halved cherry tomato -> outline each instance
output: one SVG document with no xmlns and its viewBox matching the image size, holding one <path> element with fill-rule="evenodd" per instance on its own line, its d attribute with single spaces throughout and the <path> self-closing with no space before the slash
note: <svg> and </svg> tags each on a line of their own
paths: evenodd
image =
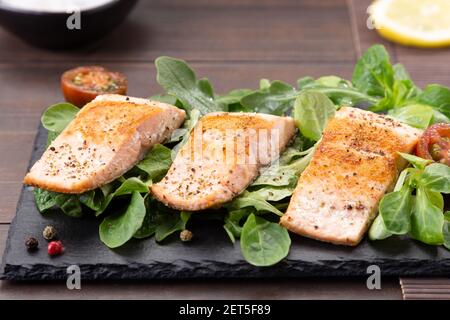
<svg viewBox="0 0 450 320">
<path fill-rule="evenodd" d="M 418 143 L 416 150 L 416 154 L 420 157 L 432 160 L 446 164 L 450 166 L 450 124 L 440 123 L 433 125 L 426 129 Z"/>
<path fill-rule="evenodd" d="M 97 96 L 103 94 L 120 94 L 125 95 L 127 92 L 127 80 L 125 76 L 118 72 L 112 72 L 100 66 L 82 66 L 64 72 L 61 78 L 61 87 L 64 96 L 67 101 L 79 107 L 83 106 L 94 99 Z"/>
</svg>

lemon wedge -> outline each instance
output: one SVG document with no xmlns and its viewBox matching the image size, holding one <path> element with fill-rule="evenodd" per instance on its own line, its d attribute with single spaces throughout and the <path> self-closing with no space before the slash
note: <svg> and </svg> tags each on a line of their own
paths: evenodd
<svg viewBox="0 0 450 320">
<path fill-rule="evenodd" d="M 450 0 L 376 0 L 369 8 L 370 19 L 374 26 L 381 36 L 398 43 L 405 45 L 421 47 L 441 47 L 450 45 Z"/>
</svg>

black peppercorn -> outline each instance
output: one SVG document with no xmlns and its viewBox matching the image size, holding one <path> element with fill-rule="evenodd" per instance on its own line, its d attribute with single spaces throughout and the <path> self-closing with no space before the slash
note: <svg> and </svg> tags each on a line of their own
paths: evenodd
<svg viewBox="0 0 450 320">
<path fill-rule="evenodd" d="M 37 249 L 38 247 L 38 240 L 32 237 L 31 237 L 27 239 L 25 243 L 26 246 L 29 251 L 33 251 Z"/>
</svg>

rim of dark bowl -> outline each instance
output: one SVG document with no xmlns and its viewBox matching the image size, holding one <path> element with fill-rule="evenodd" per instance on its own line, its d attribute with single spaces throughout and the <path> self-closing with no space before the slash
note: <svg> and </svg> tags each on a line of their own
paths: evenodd
<svg viewBox="0 0 450 320">
<path fill-rule="evenodd" d="M 40 16 L 41 15 L 58 15 L 65 14 L 63 15 L 70 14 L 65 11 L 41 11 L 31 10 L 20 8 L 16 8 L 6 5 L 2 4 L 1 0 L 0 3 L 0 10 L 8 11 L 14 13 L 18 13 L 32 15 Z M 116 4 L 126 0 L 110 0 L 110 1 L 104 4 L 94 7 L 87 9 L 80 10 L 80 12 L 85 12 L 94 13 L 97 11 L 102 11 L 111 7 Z M 135 2 L 138 0 L 134 0 Z"/>
</svg>

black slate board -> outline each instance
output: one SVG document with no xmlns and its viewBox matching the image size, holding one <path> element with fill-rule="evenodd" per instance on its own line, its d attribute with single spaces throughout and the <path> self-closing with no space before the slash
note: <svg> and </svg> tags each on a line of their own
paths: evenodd
<svg viewBox="0 0 450 320">
<path fill-rule="evenodd" d="M 179 241 L 175 236 L 161 244 L 156 244 L 153 238 L 145 240 L 135 240 L 116 250 L 110 250 L 101 243 L 98 236 L 98 220 L 91 218 L 74 219 L 54 212 L 43 217 L 35 207 L 31 188 L 24 187 L 19 201 L 15 218 L 10 228 L 3 259 L 1 278 L 12 280 L 50 280 L 67 279 L 66 268 L 71 265 L 80 265 L 83 280 L 105 279 L 224 278 L 289 277 L 324 276 L 367 276 L 367 267 L 374 264 L 380 266 L 382 275 L 389 276 L 450 276 L 450 252 L 441 247 L 428 246 L 409 239 L 392 238 L 382 241 L 374 242 L 364 241 L 357 247 L 344 247 L 323 243 L 292 235 L 292 245 L 289 257 L 274 267 L 262 268 L 249 265 L 242 257 L 238 243 L 231 244 L 220 224 L 212 221 L 198 221 L 190 227 L 195 235 L 194 241 L 186 244 Z M 55 225 L 67 250 L 62 256 L 51 258 L 46 254 L 46 244 L 41 235 L 43 228 L 49 224 Z M 31 162 L 35 162 L 43 152 L 46 140 L 46 132 L 41 126 L 38 132 Z M 32 235 L 39 237 L 41 249 L 34 253 L 27 252 L 24 245 L 25 238 Z"/>
</svg>

